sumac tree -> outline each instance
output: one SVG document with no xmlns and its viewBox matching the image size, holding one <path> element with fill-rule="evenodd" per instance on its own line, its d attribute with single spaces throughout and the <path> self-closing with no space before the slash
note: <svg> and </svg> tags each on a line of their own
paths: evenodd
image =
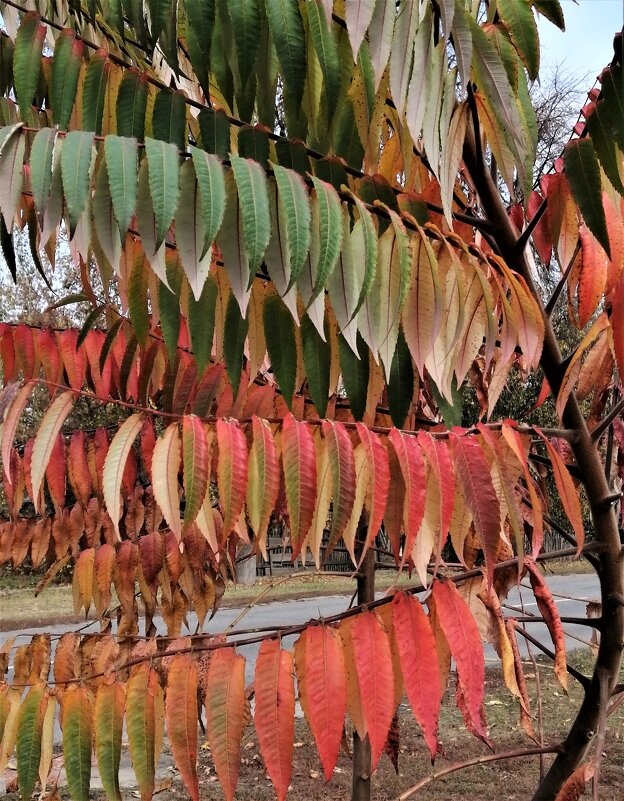
<svg viewBox="0 0 624 801">
<path fill-rule="evenodd" d="M 71 561 L 77 609 L 94 607 L 102 625 L 99 636 L 62 635 L 52 661 L 49 635 L 0 648 L 0 669 L 15 672 L 0 688 L 0 774 L 16 748 L 20 792 L 25 800 L 48 778 L 55 722 L 60 719 L 69 791 L 76 801 L 88 798 L 92 746 L 107 797 L 118 800 L 122 729 L 125 725 L 141 798 L 150 799 L 164 730 L 190 798 L 198 799 L 198 717 L 202 720 L 225 798 L 235 794 L 241 739 L 250 717 L 244 658 L 229 637 L 201 634 L 202 623 L 217 606 L 243 543 L 264 552 L 270 522 L 283 521 L 295 556 L 308 550 L 320 568 L 322 532 L 329 526 L 330 548 L 343 540 L 356 568 L 362 605 L 328 620 L 252 634 L 243 641 L 261 643 L 255 672 L 253 713 L 263 759 L 279 800 L 287 795 L 291 775 L 295 698 L 299 699 L 329 781 L 348 719 L 356 734 L 354 797 L 365 797 L 404 693 L 435 758 L 440 702 L 455 660 L 457 703 L 469 730 L 490 746 L 484 710 L 484 661 L 479 632 L 464 590 L 488 611 L 507 680 L 529 739 L 535 736 L 517 640 L 525 626 L 502 612 L 500 600 L 527 573 L 553 639 L 556 676 L 565 688 L 568 677 L 561 620 L 537 565 L 551 521 L 535 465 L 549 469 L 568 518 L 569 551 L 589 558 L 601 581 L 601 636 L 593 676 L 581 676 L 585 697 L 565 741 L 526 751 L 556 754 L 534 799 L 577 798 L 600 758 L 607 711 L 616 692 L 624 632 L 624 592 L 618 523 L 621 410 L 619 377 L 624 363 L 623 85 L 621 36 L 555 168 L 533 187 L 537 128 L 528 90 L 540 70 L 536 15 L 564 28 L 559 0 L 345 0 L 148 0 L 3 3 L 0 51 L 0 221 L 5 264 L 19 276 L 12 236 L 25 232 L 37 270 L 49 274 L 59 254 L 71 254 L 83 290 L 66 301 L 84 304 L 80 329 L 1 323 L 3 480 L 8 516 L 0 530 L 0 562 L 47 567 L 44 583 Z M 497 420 L 496 403 L 511 373 L 525 376 L 541 369 L 560 427 L 540 430 L 527 421 Z M 382 523 L 398 568 L 413 570 L 419 584 L 390 598 L 372 601 L 371 556 Z M 551 317 L 564 291 L 581 343 L 563 357 Z M 35 390 L 47 392 L 44 415 L 28 442 L 15 437 Z M 116 409 L 109 425 L 85 429 L 83 399 Z M 534 280 L 534 253 L 558 275 L 552 297 L 542 297 Z M 467 383 L 477 388 L 480 418 L 461 426 L 461 394 Z M 444 578 L 442 556 L 448 540 L 466 570 Z M 591 514 L 594 539 L 585 543 L 580 493 Z M 201 633 L 181 635 L 188 610 L 196 612 Z M 155 638 L 155 614 L 163 616 L 170 636 Z M 293 653 L 280 644 L 284 633 L 298 634 Z M 578 398 L 594 397 L 589 424 Z M 146 610 L 141 638 L 137 597 Z"/>
</svg>

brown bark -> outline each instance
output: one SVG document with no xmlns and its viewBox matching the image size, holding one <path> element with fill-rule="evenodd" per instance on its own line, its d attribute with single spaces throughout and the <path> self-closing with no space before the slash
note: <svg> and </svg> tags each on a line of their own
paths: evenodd
<svg viewBox="0 0 624 801">
<path fill-rule="evenodd" d="M 552 801 L 566 779 L 582 761 L 595 736 L 606 710 L 600 677 L 608 676 L 608 697 L 616 684 L 621 663 L 624 635 L 624 586 L 620 556 L 620 540 L 615 514 L 609 499 L 612 493 L 606 478 L 597 444 L 593 441 L 574 392 L 565 406 L 562 424 L 576 433 L 570 442 L 590 507 L 596 540 L 602 547 L 598 554 L 597 574 L 600 582 L 604 626 L 593 675 L 585 691 L 583 702 L 558 754 L 533 797 L 533 801 Z M 464 159 L 487 217 L 495 226 L 492 236 L 505 262 L 523 277 L 540 306 L 545 324 L 545 339 L 540 363 L 554 396 L 558 393 L 565 369 L 555 332 L 534 283 L 524 250 L 517 247 L 516 236 L 508 218 L 505 207 L 477 146 L 473 131 L 468 130 L 464 149 Z"/>
</svg>

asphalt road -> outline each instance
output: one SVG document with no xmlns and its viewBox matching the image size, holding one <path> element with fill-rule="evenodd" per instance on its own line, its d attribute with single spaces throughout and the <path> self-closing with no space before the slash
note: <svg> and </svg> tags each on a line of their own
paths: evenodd
<svg viewBox="0 0 624 801">
<path fill-rule="evenodd" d="M 319 617 L 332 615 L 348 609 L 350 598 L 346 596 L 332 595 L 322 597 L 264 603 L 251 608 L 234 630 L 279 625 L 300 624 Z M 548 577 L 547 581 L 561 615 L 569 617 L 586 617 L 586 602 L 599 597 L 597 577 L 593 574 Z M 514 589 L 510 593 L 506 603 L 517 608 L 517 612 L 510 610 L 508 615 L 521 614 L 520 607 L 524 600 L 524 615 L 539 614 L 531 589 Z M 565 624 L 566 645 L 569 650 L 585 646 L 592 630 L 585 626 Z M 204 629 L 212 634 L 221 632 L 241 614 L 241 608 L 223 608 Z M 258 644 L 240 647 L 240 651 L 246 658 L 246 680 L 251 681 L 253 677 Z M 546 646 L 551 646 L 550 636 L 545 624 L 526 624 L 531 634 Z M 0 643 L 14 636 L 18 637 L 17 643 L 26 641 L 41 629 L 23 629 L 16 631 L 5 631 L 0 634 Z M 75 624 L 61 624 L 47 629 L 53 636 L 76 629 Z M 495 654 L 491 646 L 485 645 L 485 659 L 496 659 Z M 158 617 L 155 621 L 159 634 L 166 634 L 163 620 Z M 191 613 L 188 620 L 192 633 L 195 629 L 196 617 Z M 284 637 L 284 646 L 291 647 L 296 637 Z M 95 621 L 84 632 L 98 631 L 98 625 Z M 12 674 L 11 666 L 8 677 L 10 682 Z"/>
</svg>

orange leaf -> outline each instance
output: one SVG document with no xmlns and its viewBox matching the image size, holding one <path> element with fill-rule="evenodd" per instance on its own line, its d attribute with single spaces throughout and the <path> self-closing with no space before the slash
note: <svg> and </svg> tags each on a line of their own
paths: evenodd
<svg viewBox="0 0 624 801">
<path fill-rule="evenodd" d="M 429 620 L 418 600 L 408 593 L 396 592 L 392 602 L 392 614 L 402 671 L 408 699 L 414 715 L 423 731 L 424 736 L 433 760 L 437 751 L 437 735 L 439 711 L 442 698 L 435 639 Z"/>
<path fill-rule="evenodd" d="M 168 671 L 165 704 L 165 711 L 167 730 L 175 764 L 193 801 L 199 801 L 199 791 L 197 771 L 197 742 L 198 708 L 197 699 L 198 677 L 197 663 L 187 654 L 178 654 L 172 658 Z"/>
<path fill-rule="evenodd" d="M 184 520 L 185 524 L 193 522 L 196 518 L 202 505 L 208 489 L 210 466 L 210 443 L 204 425 L 196 415 L 185 415 L 182 420 L 182 443 L 185 502 Z"/>
<path fill-rule="evenodd" d="M 208 672 L 205 698 L 207 735 L 217 773 L 227 801 L 232 801 L 238 780 L 240 763 L 240 748 L 244 724 L 243 720 L 245 704 L 245 658 L 236 653 L 234 648 L 229 647 L 216 650 L 212 655 Z"/>
<path fill-rule="evenodd" d="M 254 720 L 261 753 L 269 776 L 274 786 L 278 801 L 285 799 L 291 779 L 294 736 L 295 695 L 293 677 L 293 660 L 292 653 L 281 648 L 278 640 L 272 639 L 263 641 L 258 654 L 255 673 L 255 707 Z"/>
<path fill-rule="evenodd" d="M 385 746 L 395 709 L 394 700 L 394 677 L 389 638 L 378 617 L 374 611 L 368 611 L 356 616 L 351 628 L 361 698 L 371 745 L 372 768 L 375 769 Z"/>
<path fill-rule="evenodd" d="M 566 514 L 574 530 L 577 542 L 577 557 L 583 548 L 585 537 L 581 506 L 578 491 L 562 457 L 552 443 L 542 435 L 545 442 L 548 454 L 552 464 L 553 474 L 559 496 Z"/>
<path fill-rule="evenodd" d="M 584 763 L 579 766 L 567 779 L 555 797 L 555 801 L 577 801 L 584 794 L 586 784 L 594 777 L 595 767 L 593 764 Z"/>
<path fill-rule="evenodd" d="M 157 440 L 154 448 L 152 462 L 152 473 L 154 497 L 160 508 L 167 523 L 179 541 L 181 536 L 180 509 L 178 475 L 180 464 L 181 448 L 178 424 L 173 422 Z M 142 421 L 138 421 L 137 433 L 142 425 Z"/>
<path fill-rule="evenodd" d="M 298 682 L 304 685 L 305 703 L 304 709 L 319 752 L 326 780 L 330 780 L 336 763 L 343 733 L 347 696 L 345 668 L 342 644 L 338 632 L 330 627 L 322 625 L 307 627 L 300 638 L 304 643 L 305 662 L 303 675 L 298 671 Z"/>
<path fill-rule="evenodd" d="M 485 739 L 487 735 L 483 725 L 484 715 L 483 703 L 484 699 L 485 669 L 483 648 L 477 626 L 468 606 L 453 583 L 445 580 L 435 580 L 432 586 L 432 592 L 435 603 L 436 613 L 456 664 L 458 676 L 458 687 L 465 706 L 461 710 L 468 727 L 474 730 L 477 735 Z"/>
<path fill-rule="evenodd" d="M 453 513 L 455 476 L 448 443 L 437 439 L 423 431 L 418 433 L 418 441 L 425 453 L 438 483 L 440 494 L 440 541 L 443 545 L 449 530 Z"/>
<path fill-rule="evenodd" d="M 247 489 L 248 471 L 248 454 L 245 436 L 235 420 L 225 420 L 219 419 L 216 424 L 216 431 L 219 454 L 217 476 L 220 503 L 223 513 L 223 541 L 227 538 L 236 524 L 243 508 Z"/>
<path fill-rule="evenodd" d="M 279 491 L 279 462 L 276 445 L 268 423 L 253 415 L 252 419 L 253 441 L 249 454 L 249 477 L 247 489 L 247 507 L 250 523 L 264 557 L 267 558 L 266 549 L 266 540 L 268 524 L 276 504 Z"/>
<path fill-rule="evenodd" d="M 341 423 L 324 420 L 322 424 L 323 434 L 326 440 L 332 475 L 333 495 L 332 521 L 330 539 L 332 543 L 338 542 L 348 524 L 355 501 L 355 463 L 353 449 L 349 436 L 345 428 Z"/>
<path fill-rule="evenodd" d="M 296 420 L 291 413 L 285 417 L 282 427 L 282 458 L 285 489 L 290 525 L 293 561 L 299 553 L 311 525 L 315 509 L 317 489 L 316 452 L 313 435 L 308 424 Z"/>
</svg>

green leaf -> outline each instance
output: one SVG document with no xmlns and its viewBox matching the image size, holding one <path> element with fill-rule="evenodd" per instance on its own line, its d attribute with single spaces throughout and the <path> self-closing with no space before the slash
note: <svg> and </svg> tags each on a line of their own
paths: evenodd
<svg viewBox="0 0 624 801">
<path fill-rule="evenodd" d="M 163 30 L 168 20 L 171 0 L 148 0 L 147 4 L 150 12 L 151 34 L 152 45 L 155 45 Z"/>
<path fill-rule="evenodd" d="M 363 202 L 354 194 L 353 195 L 362 225 L 364 240 L 365 267 L 363 282 L 359 297 L 352 315 L 352 320 L 356 316 L 366 299 L 373 285 L 375 278 L 377 266 L 377 259 L 378 243 L 376 226 L 372 215 L 368 210 Z"/>
<path fill-rule="evenodd" d="M 73 685 L 67 688 L 63 696 L 62 704 L 63 714 L 63 749 L 68 786 L 73 801 L 89 801 L 92 735 L 92 717 L 89 693 L 86 687 Z"/>
<path fill-rule="evenodd" d="M 308 305 L 324 290 L 326 283 L 338 260 L 342 243 L 342 212 L 339 197 L 331 185 L 312 176 L 315 193 L 312 198 L 312 236 L 310 248 L 311 258 L 316 265 L 316 284 Z"/>
<path fill-rule="evenodd" d="M 217 239 L 218 246 L 221 251 L 225 268 L 233 294 L 237 301 L 241 310 L 241 314 L 246 315 L 251 277 L 247 254 L 244 239 L 242 216 L 236 185 L 232 171 L 228 170 L 225 175 L 226 197 L 226 209 L 223 221 Z"/>
<path fill-rule="evenodd" d="M 118 90 L 116 108 L 117 133 L 121 136 L 134 137 L 141 143 L 144 139 L 148 91 L 145 78 L 136 69 L 128 69 L 125 73 Z"/>
<path fill-rule="evenodd" d="M 17 282 L 16 263 L 16 259 L 12 234 L 7 228 L 3 217 L 0 217 L 0 245 L 2 252 L 4 258 L 14 282 Z"/>
<path fill-rule="evenodd" d="M 98 690 L 94 709 L 95 745 L 99 772 L 102 782 L 102 786 L 108 798 L 112 801 L 121 801 L 121 794 L 119 784 L 119 769 L 121 754 L 121 750 L 125 696 L 124 686 L 117 682 L 110 684 L 102 684 Z"/>
<path fill-rule="evenodd" d="M 211 49 L 211 33 L 215 26 L 215 0 L 185 0 L 185 8 L 187 20 L 186 35 L 190 61 L 204 93 L 208 97 L 210 93 Z M 202 113 L 200 111 L 200 125 Z"/>
<path fill-rule="evenodd" d="M 248 329 L 248 319 L 241 316 L 240 309 L 235 297 L 231 293 L 228 302 L 225 319 L 223 342 L 223 350 L 227 373 L 235 398 L 238 392 L 243 362 L 244 345 Z"/>
<path fill-rule="evenodd" d="M 619 170 L 618 153 L 611 128 L 605 101 L 601 100 L 589 111 L 586 119 L 587 129 L 603 170 L 612 184 L 620 194 L 624 195 L 624 188 Z"/>
<path fill-rule="evenodd" d="M 148 287 L 148 273 L 146 269 L 143 251 L 141 247 L 135 247 L 133 263 L 128 281 L 128 304 L 133 331 L 140 345 L 145 347 L 149 331 L 149 319 L 147 293 Z"/>
<path fill-rule="evenodd" d="M 518 161 L 522 163 L 526 148 L 519 114 L 504 65 L 498 52 L 479 24 L 469 15 L 469 20 L 473 41 L 473 52 L 472 67 L 479 91 L 483 92 L 495 115 L 500 134 L 505 140 Z"/>
<path fill-rule="evenodd" d="M 195 173 L 193 161 L 189 159 L 183 162 L 180 172 L 180 197 L 178 210 L 176 214 L 176 241 L 181 263 L 195 298 L 199 298 L 210 268 L 211 259 L 210 254 L 202 260 L 201 253 L 205 243 L 204 222 L 201 197 Z"/>
<path fill-rule="evenodd" d="M 291 313 L 284 303 L 277 294 L 271 293 L 265 300 L 263 314 L 264 330 L 268 354 L 271 361 L 272 369 L 288 408 L 292 409 L 292 400 L 294 392 L 297 363 L 297 352 L 295 326 Z"/>
<path fill-rule="evenodd" d="M 369 349 L 358 332 L 357 345 L 359 357 L 354 354 L 351 348 L 342 335 L 338 336 L 339 350 L 339 358 L 343 382 L 351 408 L 351 413 L 356 421 L 362 420 L 366 409 L 369 377 Z"/>
<path fill-rule="evenodd" d="M 341 81 L 341 65 L 337 42 L 332 27 L 328 27 L 327 18 L 321 0 L 306 0 L 306 7 L 312 40 L 324 78 L 327 109 L 327 119 L 330 123 L 337 106 Z"/>
<path fill-rule="evenodd" d="M 63 130 L 67 129 L 71 116 L 75 101 L 82 61 L 84 46 L 82 40 L 77 37 L 75 32 L 69 29 L 64 29 L 59 35 L 55 43 L 51 74 L 51 100 L 53 123 Z"/>
<path fill-rule="evenodd" d="M 624 151 L 624 72 L 621 64 L 612 66 L 602 74 L 602 93 L 604 97 L 606 117 L 610 122 L 612 134 L 620 149 Z"/>
<path fill-rule="evenodd" d="M 227 159 L 230 151 L 230 123 L 225 112 L 222 109 L 204 108 L 199 111 L 198 119 L 201 137 L 200 143 L 203 150 L 216 155 L 221 159 Z"/>
<path fill-rule="evenodd" d="M 275 46 L 284 81 L 288 91 L 293 93 L 295 104 L 300 105 L 302 101 L 306 77 L 306 46 L 303 22 L 297 0 L 266 0 L 266 10 L 271 36 Z"/>
<path fill-rule="evenodd" d="M 94 131 L 96 135 L 100 135 L 102 131 L 102 122 L 106 96 L 108 77 L 110 70 L 107 51 L 96 51 L 90 58 L 85 77 L 82 94 L 82 129 L 88 131 Z"/>
<path fill-rule="evenodd" d="M 278 190 L 278 207 L 279 223 L 281 234 L 286 234 L 290 259 L 290 266 L 291 274 L 289 288 L 293 285 L 301 273 L 308 254 L 310 243 L 310 229 L 311 219 L 310 202 L 306 186 L 303 180 L 297 173 L 278 165 L 272 165 Z"/>
<path fill-rule="evenodd" d="M 301 319 L 301 329 L 303 360 L 311 397 L 317 410 L 319 417 L 324 418 L 326 414 L 329 392 L 331 356 L 330 343 L 323 340 L 307 314 Z"/>
<path fill-rule="evenodd" d="M 593 143 L 590 138 L 572 140 L 566 145 L 563 155 L 565 171 L 574 198 L 588 227 L 610 257 L 610 246 L 604 209 L 602 203 L 602 190 L 600 169 Z"/>
<path fill-rule="evenodd" d="M 20 126 L 16 127 L 4 140 L 1 145 L 0 158 L 0 205 L 6 228 L 10 231 L 13 225 L 13 219 L 21 199 L 21 194 L 23 179 L 23 166 L 26 142 L 26 137 Z"/>
<path fill-rule="evenodd" d="M 197 365 L 199 379 L 203 373 L 206 366 L 210 363 L 215 322 L 215 313 L 218 290 L 217 284 L 213 275 L 209 275 L 204 284 L 200 298 L 196 300 L 191 294 L 188 299 L 188 311 L 187 318 L 192 349 Z"/>
<path fill-rule="evenodd" d="M 387 388 L 388 403 L 393 424 L 398 428 L 402 428 L 404 424 L 412 402 L 414 393 L 414 372 L 412 360 L 402 329 L 400 329 L 396 348 L 392 362 Z"/>
<path fill-rule="evenodd" d="M 157 95 L 155 100 L 152 118 L 152 132 L 155 139 L 175 144 L 183 152 L 186 146 L 186 105 L 184 97 L 181 93 L 163 89 Z"/>
<path fill-rule="evenodd" d="M 161 326 L 168 353 L 170 365 L 175 363 L 180 327 L 180 291 L 182 279 L 181 270 L 175 256 L 167 257 L 166 274 L 171 290 L 163 282 L 159 283 L 158 301 L 159 306 Z"/>
<path fill-rule="evenodd" d="M 268 134 L 260 125 L 244 125 L 239 130 L 237 140 L 239 156 L 258 162 L 265 171 L 269 167 L 269 162 L 270 148 Z"/>
<path fill-rule="evenodd" d="M 211 247 L 222 224 L 225 211 L 225 202 L 226 198 L 224 173 L 222 163 L 213 155 L 192 146 L 191 153 L 200 192 L 204 226 L 204 240 L 200 258 L 203 258 Z"/>
<path fill-rule="evenodd" d="M 72 236 L 81 215 L 86 206 L 90 192 L 90 175 L 93 152 L 94 133 L 90 132 L 72 131 L 66 135 L 61 155 L 61 168 L 63 187 L 70 223 L 70 230 Z"/>
<path fill-rule="evenodd" d="M 235 47 L 239 81 L 246 84 L 251 78 L 255 90 L 255 78 L 254 71 L 256 58 L 260 41 L 261 18 L 258 0 L 228 0 L 227 6 L 232 28 L 232 33 Z"/>
<path fill-rule="evenodd" d="M 32 797 L 35 784 L 37 780 L 41 755 L 41 744 L 44 714 L 47 704 L 44 700 L 44 692 L 42 683 L 32 687 L 28 692 L 20 708 L 19 715 L 16 749 L 18 776 L 20 795 L 23 801 L 29 801 Z"/>
<path fill-rule="evenodd" d="M 179 152 L 176 145 L 153 139 L 147 138 L 145 142 L 145 147 L 149 172 L 149 184 L 156 225 L 156 248 L 160 247 L 169 228 L 178 205 L 179 193 Z"/>
<path fill-rule="evenodd" d="M 532 0 L 534 8 L 562 31 L 565 31 L 565 23 L 563 11 L 559 0 Z"/>
<path fill-rule="evenodd" d="M 122 239 L 124 239 L 134 213 L 137 197 L 138 142 L 133 138 L 110 135 L 105 138 L 104 146 L 110 191 L 115 214 Z"/>
<path fill-rule="evenodd" d="M 254 272 L 260 265 L 269 241 L 271 231 L 268 192 L 265 172 L 259 164 L 253 161 L 236 156 L 232 156 L 231 160 L 232 168 L 236 182 L 242 223 L 250 269 Z"/>
<path fill-rule="evenodd" d="M 539 72 L 539 41 L 536 21 L 530 3 L 525 0 L 497 0 L 497 9 L 503 23 L 527 70 L 531 80 L 536 80 Z"/>
<path fill-rule="evenodd" d="M 275 149 L 279 163 L 283 166 L 293 170 L 301 175 L 305 177 L 311 170 L 308 152 L 303 142 L 295 141 L 288 139 L 279 139 L 275 144 Z"/>
<path fill-rule="evenodd" d="M 27 119 L 38 84 L 41 67 L 42 49 L 46 34 L 46 27 L 40 23 L 40 16 L 33 12 L 28 12 L 23 17 L 15 38 L 15 46 L 13 60 L 13 83 L 17 100 L 22 118 Z"/>
<path fill-rule="evenodd" d="M 462 425 L 463 389 L 458 384 L 455 376 L 453 376 L 451 385 L 452 399 L 453 399 L 451 404 L 440 392 L 434 381 L 430 379 L 429 384 L 433 396 L 447 428 L 451 428 Z"/>
<path fill-rule="evenodd" d="M 76 349 L 78 349 L 84 342 L 88 334 L 93 328 L 95 323 L 98 319 L 105 312 L 106 308 L 105 306 L 97 306 L 90 311 L 85 320 L 80 330 L 76 343 Z"/>
</svg>

